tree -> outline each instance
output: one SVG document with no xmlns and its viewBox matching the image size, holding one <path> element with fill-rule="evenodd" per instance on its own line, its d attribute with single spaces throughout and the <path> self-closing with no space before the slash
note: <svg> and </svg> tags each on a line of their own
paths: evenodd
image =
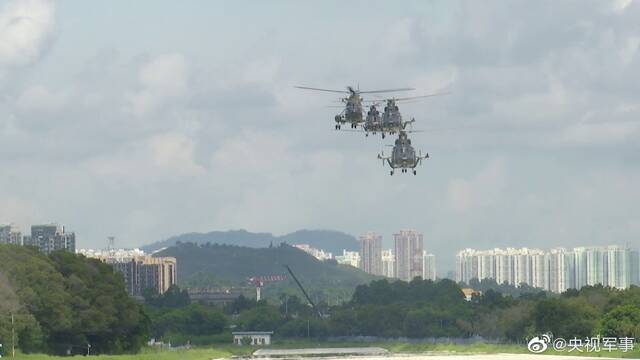
<svg viewBox="0 0 640 360">
<path fill-rule="evenodd" d="M 164 294 L 159 295 L 152 289 L 146 289 L 144 293 L 145 303 L 151 306 L 161 307 L 178 308 L 187 306 L 191 303 L 189 295 L 186 289 L 182 290 L 176 285 L 171 285 Z"/>
<path fill-rule="evenodd" d="M 599 323 L 597 332 L 602 336 L 617 337 L 632 337 L 637 339 L 640 338 L 640 308 L 633 305 L 621 305 L 615 307 L 605 314 Z"/>
<path fill-rule="evenodd" d="M 570 299 L 558 298 L 556 299 L 549 299 L 538 302 L 534 311 L 535 326 L 537 331 L 541 333 L 551 332 L 554 336 L 559 337 L 571 338 L 576 337 L 586 337 L 592 335 L 597 319 L 597 311 L 582 299 Z"/>
</svg>

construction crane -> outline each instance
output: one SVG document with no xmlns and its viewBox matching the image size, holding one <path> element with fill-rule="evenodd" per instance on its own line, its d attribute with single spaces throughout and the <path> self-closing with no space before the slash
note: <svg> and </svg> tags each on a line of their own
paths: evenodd
<svg viewBox="0 0 640 360">
<path fill-rule="evenodd" d="M 284 265 L 284 266 L 287 270 L 296 283 L 311 306 L 316 314 L 321 318 L 323 317 L 322 314 L 318 308 L 312 300 L 304 288 L 291 269 L 288 265 Z"/>
<path fill-rule="evenodd" d="M 266 282 L 271 282 L 284 281 L 289 278 L 285 275 L 270 275 L 268 276 L 255 276 L 248 279 L 248 281 L 255 285 L 256 289 L 256 301 L 261 301 L 261 289 Z"/>
</svg>

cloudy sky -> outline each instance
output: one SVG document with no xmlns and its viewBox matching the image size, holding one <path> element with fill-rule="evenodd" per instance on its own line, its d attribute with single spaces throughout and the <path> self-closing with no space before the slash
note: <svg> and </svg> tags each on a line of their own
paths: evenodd
<svg viewBox="0 0 640 360">
<path fill-rule="evenodd" d="M 464 247 L 487 248 L 506 246 L 550 247 L 601 244 L 640 245 L 640 1 L 422 1 L 408 2 L 333 1 L 315 2 L 112 1 L 108 2 L 24 0 L 0 1 L 0 223 L 13 223 L 26 230 L 31 223 L 58 222 L 77 232 L 80 247 L 101 247 L 112 234 L 120 246 L 136 246 L 183 232 L 237 229 L 281 234 L 303 228 L 342 230 L 356 235 L 371 230 L 381 233 L 390 244 L 393 232 L 412 227 L 425 234 L 425 246 L 439 257 L 441 273 L 452 267 L 454 252 Z M 388 141 L 333 131 L 334 95 L 295 90 L 294 85 L 340 88 L 352 84 L 364 89 L 411 86 L 417 95 L 449 88 L 451 95 L 402 106 L 403 116 L 417 118 L 416 128 L 432 130 L 411 135 L 415 146 L 431 155 L 415 175 L 390 175 L 375 157 Z"/>
</svg>

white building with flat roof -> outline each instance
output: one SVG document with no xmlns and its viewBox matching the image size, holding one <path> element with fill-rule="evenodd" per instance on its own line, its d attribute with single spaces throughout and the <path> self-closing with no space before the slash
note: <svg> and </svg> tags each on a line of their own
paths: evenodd
<svg viewBox="0 0 640 360">
<path fill-rule="evenodd" d="M 640 283 L 640 258 L 638 250 L 612 245 L 612 246 L 578 247 L 572 249 L 556 248 L 545 251 L 525 248 L 517 249 L 512 248 L 487 250 L 482 251 L 471 249 L 466 249 L 459 252 L 456 258 L 456 281 L 468 283 L 472 279 L 494 279 L 498 284 L 506 283 L 516 286 L 524 284 L 554 292 L 560 293 L 572 288 L 579 289 L 585 286 L 601 285 L 621 289 L 627 288 L 631 285 Z"/>
<path fill-rule="evenodd" d="M 434 254 L 430 254 L 424 251 L 423 258 L 423 274 L 422 278 L 425 280 L 429 280 L 436 281 L 436 258 Z"/>
<path fill-rule="evenodd" d="M 355 251 L 351 251 L 343 250 L 343 254 L 340 256 L 335 256 L 335 260 L 340 264 L 349 265 L 353 267 L 359 268 L 360 266 L 360 256 L 359 252 Z"/>
<path fill-rule="evenodd" d="M 236 332 L 232 332 L 234 344 L 239 346 L 246 345 L 258 346 L 263 345 L 271 345 L 271 337 L 274 333 L 271 331 L 238 331 Z"/>
</svg>

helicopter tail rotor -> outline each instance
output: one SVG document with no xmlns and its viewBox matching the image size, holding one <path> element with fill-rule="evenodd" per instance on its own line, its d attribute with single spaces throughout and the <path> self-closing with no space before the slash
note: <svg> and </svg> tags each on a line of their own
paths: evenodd
<svg viewBox="0 0 640 360">
<path fill-rule="evenodd" d="M 384 151 L 381 151 L 381 154 L 378 154 L 378 159 L 382 161 L 382 165 L 384 169 L 385 159 L 386 159 L 384 155 Z"/>
</svg>

